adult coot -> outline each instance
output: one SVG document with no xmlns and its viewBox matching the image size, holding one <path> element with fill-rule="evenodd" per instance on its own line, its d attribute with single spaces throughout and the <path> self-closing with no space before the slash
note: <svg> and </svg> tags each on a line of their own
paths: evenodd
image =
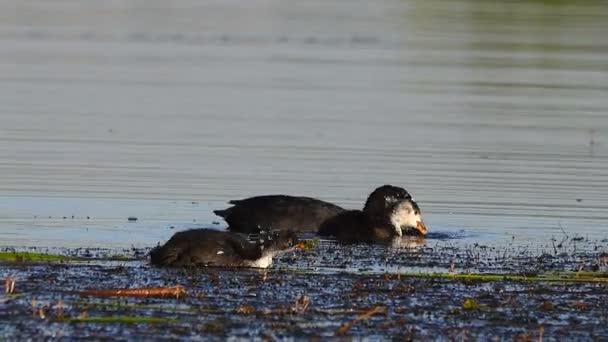
<svg viewBox="0 0 608 342">
<path fill-rule="evenodd" d="M 346 210 L 334 204 L 314 198 L 283 195 L 264 195 L 228 202 L 234 206 L 221 210 L 214 210 L 215 214 L 225 219 L 229 226 L 229 231 L 252 234 L 267 230 L 281 230 L 286 229 L 301 232 L 317 232 L 322 223 Z M 410 194 L 403 188 L 390 185 L 384 185 L 375 189 L 368 197 L 363 210 L 371 217 L 384 215 L 388 206 L 392 206 L 396 201 L 411 198 Z"/>
<path fill-rule="evenodd" d="M 331 203 L 308 197 L 301 197 L 282 195 L 264 195 L 228 202 L 234 206 L 223 210 L 214 210 L 215 214 L 225 219 L 230 231 L 252 234 L 267 230 L 282 230 L 286 229 L 301 232 L 316 232 L 322 222 L 346 210 Z"/>
<path fill-rule="evenodd" d="M 409 198 L 397 198 L 390 196 L 386 196 L 384 205 L 377 205 L 376 209 L 372 211 L 360 210 L 351 210 L 343 212 L 325 221 L 321 226 L 319 230 L 319 235 L 324 236 L 334 236 L 339 242 L 346 243 L 391 243 L 396 238 L 401 237 L 404 233 L 408 235 L 413 235 L 426 236 L 427 231 L 422 219 L 420 209 L 416 202 Z"/>
</svg>

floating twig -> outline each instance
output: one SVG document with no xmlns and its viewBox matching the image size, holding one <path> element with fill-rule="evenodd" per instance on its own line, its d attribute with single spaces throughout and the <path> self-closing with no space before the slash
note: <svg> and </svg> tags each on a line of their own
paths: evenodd
<svg viewBox="0 0 608 342">
<path fill-rule="evenodd" d="M 357 317 L 353 320 L 342 325 L 336 330 L 336 335 L 346 335 L 351 328 L 358 322 L 366 320 L 377 314 L 381 314 L 385 313 L 385 307 L 381 306 L 376 306 L 371 309 L 365 312 Z"/>
<path fill-rule="evenodd" d="M 184 287 L 180 286 L 173 287 L 142 288 L 113 289 L 103 289 L 99 290 L 91 289 L 79 293 L 82 295 L 109 297 L 119 296 L 120 297 L 174 297 L 179 298 L 185 296 L 187 293 Z"/>
<path fill-rule="evenodd" d="M 57 318 L 62 319 L 64 315 L 63 312 L 63 310 L 64 304 L 62 300 L 61 300 L 56 304 L 55 308 L 56 310 L 56 314 Z"/>
<path fill-rule="evenodd" d="M 34 298 L 31 303 L 32 307 L 32 316 L 35 317 L 37 313 L 37 302 Z"/>
</svg>

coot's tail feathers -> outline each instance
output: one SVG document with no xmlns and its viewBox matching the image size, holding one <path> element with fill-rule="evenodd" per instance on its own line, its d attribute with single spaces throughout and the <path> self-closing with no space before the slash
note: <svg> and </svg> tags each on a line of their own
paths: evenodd
<svg viewBox="0 0 608 342">
<path fill-rule="evenodd" d="M 173 264 L 177 260 L 178 254 L 176 250 L 171 248 L 167 248 L 163 246 L 157 246 L 150 251 L 150 258 L 151 264 L 155 265 L 164 266 Z"/>
<path fill-rule="evenodd" d="M 223 218 L 227 218 L 228 215 L 229 217 L 230 212 L 230 208 L 226 209 L 220 210 L 216 210 L 212 211 L 218 216 Z"/>
</svg>

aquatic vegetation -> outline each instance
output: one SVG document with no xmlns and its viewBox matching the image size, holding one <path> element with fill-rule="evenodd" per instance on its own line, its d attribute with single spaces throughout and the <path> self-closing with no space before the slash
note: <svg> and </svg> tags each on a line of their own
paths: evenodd
<svg viewBox="0 0 608 342">
<path fill-rule="evenodd" d="M 79 258 L 69 256 L 48 254 L 41 253 L 25 252 L 0 252 L 0 261 L 9 262 L 66 262 L 82 260 Z"/>
<path fill-rule="evenodd" d="M 107 258 L 99 259 L 97 260 L 101 260 L 120 261 L 129 261 L 140 260 L 137 258 L 132 257 L 125 255 L 120 254 L 116 254 L 114 255 L 108 256 Z"/>
<path fill-rule="evenodd" d="M 311 239 L 302 241 L 297 247 L 300 249 L 305 250 L 311 250 L 316 247 L 319 243 L 320 242 L 320 238 L 317 238 L 319 237 Z"/>
<path fill-rule="evenodd" d="M 18 295 L 8 295 L 0 301 L 0 330 L 20 326 L 19 339 L 35 339 L 55 330 L 110 338 L 125 334 L 147 338 L 188 339 L 207 334 L 230 338 L 254 339 L 275 336 L 330 339 L 336 336 L 390 336 L 394 338 L 426 340 L 438 337 L 448 340 L 461 338 L 488 340 L 495 338 L 510 340 L 538 335 L 541 330 L 546 338 L 584 340 L 607 333 L 608 322 L 603 301 L 608 292 L 607 268 L 602 264 L 594 267 L 603 250 L 593 253 L 580 252 L 541 258 L 527 250 L 505 253 L 505 249 L 461 248 L 447 245 L 409 249 L 372 246 L 338 246 L 322 239 L 315 247 L 303 253 L 291 252 L 278 259 L 274 268 L 265 271 L 227 268 L 163 269 L 151 267 L 139 260 L 116 263 L 107 258 L 117 252 L 88 249 L 64 252 L 68 255 L 92 255 L 85 262 L 69 263 L 7 263 L 3 268 L 6 289 L 12 289 L 11 276 L 16 280 L 15 291 Z M 176 282 L 189 292 L 175 295 Z M 109 325 L 100 332 L 98 324 Z M 53 322 L 50 326 L 40 321 Z"/>
<path fill-rule="evenodd" d="M 463 309 L 468 310 L 477 310 L 481 308 L 481 306 L 476 300 L 469 298 L 463 302 Z"/>
<path fill-rule="evenodd" d="M 70 323 L 117 323 L 130 324 L 153 323 L 176 323 L 180 321 L 176 319 L 161 318 L 157 317 L 143 317 L 121 316 L 112 316 L 110 317 L 81 317 L 65 319 L 62 321 L 66 321 Z"/>
<path fill-rule="evenodd" d="M 562 272 L 563 273 L 540 275 L 530 275 L 504 274 L 485 274 L 465 273 L 461 274 L 457 273 L 399 273 L 398 276 L 403 277 L 438 279 L 443 279 L 463 281 L 500 281 L 523 282 L 560 282 L 569 283 L 573 282 L 588 283 L 608 283 L 608 278 L 602 273 L 596 275 L 592 272 L 587 272 L 583 275 L 574 272 L 570 273 Z"/>
<path fill-rule="evenodd" d="M 221 319 L 215 319 L 205 323 L 202 328 L 202 329 L 204 333 L 215 334 L 220 334 L 225 332 L 227 328 L 227 323 L 225 320 Z"/>
<path fill-rule="evenodd" d="M 210 310 L 199 307 L 186 307 L 167 304 L 130 303 L 118 300 L 116 301 L 78 301 L 74 303 L 75 306 L 81 309 L 97 308 L 110 311 L 114 310 L 119 311 L 119 310 L 140 311 L 148 311 L 152 310 L 170 313 L 195 313 L 199 312 L 210 313 L 216 313 L 218 310 Z"/>
</svg>

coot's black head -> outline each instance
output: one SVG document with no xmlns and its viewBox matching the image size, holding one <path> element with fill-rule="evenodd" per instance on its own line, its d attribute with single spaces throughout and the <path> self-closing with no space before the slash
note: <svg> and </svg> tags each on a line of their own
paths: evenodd
<svg viewBox="0 0 608 342">
<path fill-rule="evenodd" d="M 374 216 L 382 216 L 384 215 L 397 204 L 402 201 L 407 199 L 411 199 L 411 195 L 403 188 L 390 185 L 383 185 L 383 186 L 376 188 L 368 197 L 363 210 L 367 215 Z"/>
<path fill-rule="evenodd" d="M 262 247 L 266 250 L 278 251 L 285 250 L 295 247 L 299 242 L 299 240 L 296 232 L 289 230 L 277 230 L 279 231 L 263 232 L 260 236 L 260 242 Z"/>
<path fill-rule="evenodd" d="M 418 235 L 427 236 L 427 231 L 421 216 L 421 211 L 418 205 L 412 198 L 410 194 L 403 188 L 390 185 L 384 185 L 374 190 L 369 196 L 364 207 L 364 211 L 367 216 L 375 220 L 379 220 L 390 223 L 395 229 L 396 234 L 400 236 L 404 233 L 407 235 Z"/>
</svg>

